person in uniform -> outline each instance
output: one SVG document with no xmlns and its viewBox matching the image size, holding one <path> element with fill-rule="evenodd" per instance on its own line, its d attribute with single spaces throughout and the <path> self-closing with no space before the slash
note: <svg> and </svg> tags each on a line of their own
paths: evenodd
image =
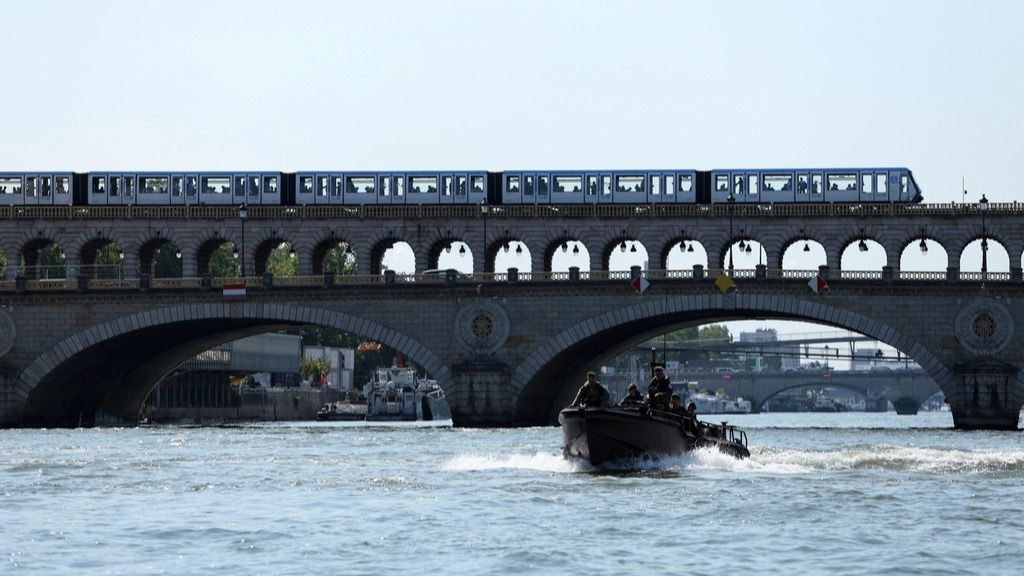
<svg viewBox="0 0 1024 576">
<path fill-rule="evenodd" d="M 596 373 L 591 371 L 587 375 L 587 379 L 580 388 L 574 400 L 570 405 L 572 407 L 580 406 L 587 407 L 604 407 L 608 405 L 609 401 L 609 392 L 596 378 Z"/>
<path fill-rule="evenodd" d="M 627 388 L 627 393 L 618 404 L 620 406 L 638 406 L 643 403 L 643 397 L 639 391 L 638 386 L 634 383 L 630 383 Z"/>
<path fill-rule="evenodd" d="M 650 382 L 647 394 L 648 400 L 652 408 L 659 409 L 668 409 L 672 390 L 670 382 L 664 371 L 663 367 L 657 366 L 654 370 L 654 375 Z"/>
<path fill-rule="evenodd" d="M 686 409 L 681 403 L 681 399 L 679 394 L 672 393 L 671 396 L 670 404 L 669 408 L 672 413 L 682 416 L 686 414 Z"/>
</svg>

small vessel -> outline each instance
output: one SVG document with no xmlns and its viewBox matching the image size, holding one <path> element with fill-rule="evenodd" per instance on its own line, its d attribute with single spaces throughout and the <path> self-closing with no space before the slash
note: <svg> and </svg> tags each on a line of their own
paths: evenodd
<svg viewBox="0 0 1024 576">
<path fill-rule="evenodd" d="M 558 417 L 563 433 L 563 454 L 567 457 L 577 457 L 585 459 L 596 465 L 613 460 L 662 455 L 676 456 L 700 447 L 715 446 L 722 452 L 738 458 L 746 458 L 750 456 L 745 432 L 723 422 L 719 425 L 706 423 L 668 411 L 650 409 L 646 406 L 633 407 L 604 407 L 600 408 L 570 407 L 562 410 Z"/>
<path fill-rule="evenodd" d="M 414 368 L 399 366 L 376 369 L 373 379 L 365 386 L 364 391 L 367 399 L 366 420 L 377 421 L 419 421 L 451 420 L 451 412 L 443 389 L 433 380 L 417 378 Z"/>
<path fill-rule="evenodd" d="M 718 394 L 712 394 L 698 393 L 696 394 L 691 394 L 686 398 L 686 402 L 693 402 L 696 404 L 698 413 L 705 414 L 749 414 L 752 409 L 751 402 L 740 397 L 734 400 Z"/>
<path fill-rule="evenodd" d="M 357 421 L 366 419 L 367 407 L 365 404 L 358 404 L 350 402 L 335 401 L 324 404 L 317 412 L 316 417 L 316 421 Z"/>
</svg>

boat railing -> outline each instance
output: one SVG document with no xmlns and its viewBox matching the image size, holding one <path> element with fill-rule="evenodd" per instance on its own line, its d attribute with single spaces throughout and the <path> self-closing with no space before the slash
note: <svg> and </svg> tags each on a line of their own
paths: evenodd
<svg viewBox="0 0 1024 576">
<path fill-rule="evenodd" d="M 747 446 L 747 437 L 745 431 L 734 426 L 730 426 L 724 420 L 721 424 L 703 423 L 706 429 L 711 432 L 708 436 L 716 437 L 731 443 L 738 443 L 745 447 Z"/>
</svg>

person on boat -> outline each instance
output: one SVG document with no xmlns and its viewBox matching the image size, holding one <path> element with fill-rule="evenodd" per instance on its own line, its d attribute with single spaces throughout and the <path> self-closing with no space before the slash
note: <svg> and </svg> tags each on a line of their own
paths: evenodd
<svg viewBox="0 0 1024 576">
<path fill-rule="evenodd" d="M 680 416 L 684 416 L 686 413 L 686 409 L 681 403 L 681 399 L 679 394 L 672 393 L 671 397 L 670 406 L 669 408 L 671 412 Z"/>
<path fill-rule="evenodd" d="M 634 383 L 630 383 L 627 388 L 627 393 L 618 403 L 619 406 L 640 406 L 643 402 L 643 397 L 639 391 L 638 386 Z"/>
<path fill-rule="evenodd" d="M 587 375 L 587 379 L 580 388 L 570 407 L 582 406 L 585 407 L 606 407 L 609 403 L 609 392 L 596 378 L 596 373 L 591 371 Z"/>
<path fill-rule="evenodd" d="M 668 409 L 672 392 L 671 384 L 668 378 L 665 374 L 662 366 L 658 366 L 654 368 L 654 375 L 650 382 L 647 394 L 648 400 L 652 408 L 659 409 Z"/>
<path fill-rule="evenodd" d="M 697 407 L 695 402 L 690 402 L 686 407 L 684 421 L 690 431 L 696 433 L 697 431 L 698 423 L 696 415 Z"/>
</svg>

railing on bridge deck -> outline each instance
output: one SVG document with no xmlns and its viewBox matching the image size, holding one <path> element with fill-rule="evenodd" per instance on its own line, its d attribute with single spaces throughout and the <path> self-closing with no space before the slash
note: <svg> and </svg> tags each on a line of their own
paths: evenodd
<svg viewBox="0 0 1024 576">
<path fill-rule="evenodd" d="M 170 291 L 220 290 L 226 285 L 240 285 L 255 289 L 292 288 L 319 288 L 353 286 L 414 285 L 422 286 L 477 283 L 511 283 L 628 282 L 632 277 L 632 271 L 580 271 L 517 272 L 514 279 L 511 272 L 479 273 L 470 274 L 451 271 L 411 274 L 354 275 L 276 276 L 268 275 L 252 277 L 152 278 L 148 277 L 114 278 L 56 275 L 49 277 L 19 277 L 13 280 L 0 280 L 0 292 L 121 291 L 137 290 Z M 973 283 L 996 282 L 1012 285 L 1021 284 L 1021 278 L 1014 280 L 1011 274 L 1003 272 L 961 272 L 952 280 L 943 272 L 898 271 L 888 280 L 881 271 L 858 271 L 842 270 L 830 275 L 828 282 L 834 286 L 865 284 L 912 282 L 943 283 Z M 696 282 L 703 280 L 711 281 L 724 274 L 741 281 L 743 285 L 755 285 L 762 280 L 802 282 L 819 274 L 817 270 L 795 270 L 765 269 L 761 271 L 748 269 L 698 269 L 690 270 L 649 270 L 642 272 L 645 278 L 656 281 L 668 280 Z"/>
<path fill-rule="evenodd" d="M 348 205 L 249 206 L 247 218 L 257 220 L 455 218 L 591 218 L 596 217 L 619 218 L 644 217 L 661 218 L 698 217 L 804 217 L 855 216 L 960 216 L 985 214 L 989 216 L 1024 215 L 1024 203 L 988 203 L 985 210 L 981 204 L 936 203 L 931 204 L 863 203 L 843 203 L 763 204 L 747 203 L 703 205 L 699 204 L 653 204 L 635 205 L 613 204 L 551 205 L 536 204 L 518 205 L 491 205 L 485 214 L 477 205 Z M 169 206 L 133 205 L 117 206 L 11 206 L 0 206 L 0 219 L 15 220 L 74 220 L 151 219 L 156 220 L 201 219 L 221 220 L 239 218 L 237 205 L 191 205 Z"/>
</svg>

